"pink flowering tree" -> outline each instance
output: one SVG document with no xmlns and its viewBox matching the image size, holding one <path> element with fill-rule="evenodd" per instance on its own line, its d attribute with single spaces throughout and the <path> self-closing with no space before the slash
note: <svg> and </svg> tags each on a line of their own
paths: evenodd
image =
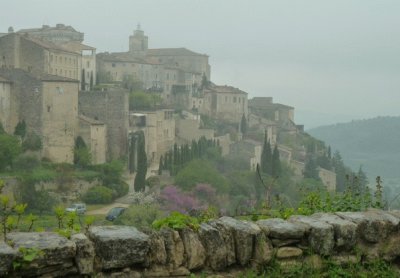
<svg viewBox="0 0 400 278">
<path fill-rule="evenodd" d="M 182 191 L 177 187 L 173 185 L 168 186 L 164 187 L 160 194 L 160 201 L 162 202 L 162 206 L 165 210 L 170 211 L 177 211 L 183 213 L 188 213 L 193 210 L 198 210 L 200 207 L 198 200 L 194 197 L 192 193 Z"/>
</svg>

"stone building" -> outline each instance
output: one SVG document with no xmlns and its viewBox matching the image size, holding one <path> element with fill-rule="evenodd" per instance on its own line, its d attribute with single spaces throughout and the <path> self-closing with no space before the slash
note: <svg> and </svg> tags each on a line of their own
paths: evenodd
<svg viewBox="0 0 400 278">
<path fill-rule="evenodd" d="M 247 139 L 245 140 L 239 141 L 234 143 L 230 145 L 230 155 L 232 155 L 236 157 L 239 157 L 248 161 L 249 165 L 249 170 L 254 171 L 256 170 L 257 164 L 260 164 L 261 162 L 262 145 L 260 142 L 252 140 Z"/>
<path fill-rule="evenodd" d="M 191 143 L 193 140 L 198 141 L 201 137 L 205 137 L 207 139 L 214 139 L 215 131 L 214 129 L 201 128 L 201 120 L 200 115 L 191 115 L 189 116 L 183 116 L 176 119 L 176 139 L 180 144 Z"/>
<path fill-rule="evenodd" d="M 158 163 L 160 156 L 162 155 L 172 148 L 175 143 L 175 126 L 174 111 L 171 109 L 160 109 L 162 110 L 137 112 L 130 114 L 129 122 L 131 135 L 140 130 L 144 132 L 146 144 L 146 151 L 149 163 Z"/>
<path fill-rule="evenodd" d="M 249 111 L 254 114 L 258 115 L 270 120 L 278 122 L 283 122 L 290 121 L 294 122 L 294 107 L 289 106 L 277 103 L 273 103 L 272 97 L 254 97 L 248 101 Z"/>
<path fill-rule="evenodd" d="M 160 92 L 166 104 L 173 104 L 180 103 L 186 108 L 189 104 L 189 98 L 197 89 L 201 84 L 203 74 L 209 81 L 210 75 L 210 66 L 208 62 L 208 56 L 191 51 L 185 48 L 172 48 L 148 49 L 148 38 L 140 28 L 140 25 L 129 38 L 129 51 L 125 52 L 109 53 L 101 53 L 97 55 L 97 70 L 99 74 L 100 82 L 120 82 L 126 79 L 133 79 L 142 82 L 144 90 Z"/>
<path fill-rule="evenodd" d="M 202 105 L 198 107 L 198 111 L 203 114 L 222 120 L 239 124 L 244 114 L 247 119 L 248 115 L 248 106 L 247 93 L 237 88 L 229 86 L 223 86 L 213 85 L 208 88 L 203 90 L 203 95 L 198 101 L 202 100 Z"/>
<path fill-rule="evenodd" d="M 84 34 L 75 30 L 73 27 L 64 25 L 59 23 L 52 27 L 48 25 L 44 25 L 40 28 L 36 28 L 22 29 L 16 32 L 23 34 L 28 34 L 31 36 L 38 38 L 42 40 L 50 41 L 54 43 L 61 43 L 73 41 L 82 43 L 84 39 Z"/>
<path fill-rule="evenodd" d="M 128 149 L 128 138 L 129 120 L 128 122 L 129 109 L 128 92 L 121 89 L 116 89 L 108 91 L 81 91 L 79 94 L 79 113 L 84 116 L 106 124 L 106 140 L 107 144 L 106 149 L 106 160 L 108 161 L 126 156 Z"/>
<path fill-rule="evenodd" d="M 92 164 L 101 164 L 106 162 L 107 146 L 107 132 L 106 125 L 102 122 L 90 118 L 83 115 L 79 115 L 79 136 L 81 136 L 90 151 L 91 155 L 91 160 Z"/>
<path fill-rule="evenodd" d="M 1 96 L 4 101 L 5 106 L 10 105 L 8 110 L 2 110 L 2 115 L 1 122 L 6 126 L 8 131 L 13 131 L 18 121 L 25 121 L 28 133 L 34 133 L 40 137 L 43 145 L 41 155 L 57 163 L 64 162 L 73 163 L 73 152 L 75 139 L 78 127 L 78 84 L 77 80 L 68 78 L 45 74 L 39 77 L 20 69 L 11 69 L 1 68 L 0 71 L 1 80 L 6 80 L 9 86 Z"/>
<path fill-rule="evenodd" d="M 15 68 L 22 69 L 34 75 L 39 76 L 46 74 L 56 75 L 62 77 L 80 80 L 79 76 L 81 64 L 81 58 L 79 54 L 64 47 L 48 41 L 44 41 L 27 35 L 22 35 L 15 33 L 11 33 L 0 38 L 0 67 Z"/>
</svg>

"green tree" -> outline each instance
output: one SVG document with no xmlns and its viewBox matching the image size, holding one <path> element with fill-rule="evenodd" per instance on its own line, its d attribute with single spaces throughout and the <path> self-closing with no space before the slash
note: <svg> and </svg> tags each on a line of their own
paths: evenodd
<svg viewBox="0 0 400 278">
<path fill-rule="evenodd" d="M 19 141 L 16 137 L 6 134 L 0 134 L 0 171 L 1 171 L 5 170 L 8 166 L 12 167 L 13 163 L 13 161 L 21 152 L 21 146 Z"/>
<path fill-rule="evenodd" d="M 22 143 L 22 147 L 23 151 L 31 150 L 32 151 L 37 151 L 42 149 L 42 147 L 43 147 L 41 138 L 36 133 L 32 132 L 29 132 L 26 137 L 23 141 Z"/>
<path fill-rule="evenodd" d="M 248 130 L 248 127 L 246 118 L 244 114 L 243 114 L 241 119 L 240 130 L 243 135 L 246 135 Z"/>
<path fill-rule="evenodd" d="M 267 132 L 265 132 L 264 141 L 261 157 L 261 171 L 264 173 L 271 175 L 272 173 L 272 153 L 271 146 L 269 140 L 267 140 Z"/>
<path fill-rule="evenodd" d="M 277 144 L 275 144 L 275 145 L 272 156 L 272 176 L 275 177 L 279 177 L 281 173 L 282 169 L 280 159 L 280 155 Z"/>
<path fill-rule="evenodd" d="M 317 165 L 313 157 L 311 156 L 309 156 L 305 164 L 305 166 L 303 174 L 304 178 L 309 178 L 313 179 L 318 180 L 320 179 L 318 174 Z"/>
<path fill-rule="evenodd" d="M 84 168 L 91 164 L 91 156 L 90 152 L 81 136 L 78 136 L 75 141 L 74 156 L 74 164 L 82 168 Z"/>
<path fill-rule="evenodd" d="M 91 72 L 90 75 L 90 86 L 89 90 L 93 90 L 94 83 L 93 78 L 93 72 Z"/>
<path fill-rule="evenodd" d="M 146 183 L 147 165 L 147 157 L 145 149 L 145 137 L 143 131 L 138 132 L 138 144 L 137 165 L 137 172 L 135 177 L 134 184 L 135 191 L 144 191 Z"/>
<path fill-rule="evenodd" d="M 86 70 L 82 69 L 81 78 L 81 91 L 85 91 L 86 89 L 85 73 L 85 71 Z"/>
<path fill-rule="evenodd" d="M 24 120 L 23 120 L 19 122 L 18 123 L 15 128 L 14 133 L 14 135 L 19 136 L 23 139 L 24 139 L 27 131 L 26 128 L 26 124 Z"/>
</svg>

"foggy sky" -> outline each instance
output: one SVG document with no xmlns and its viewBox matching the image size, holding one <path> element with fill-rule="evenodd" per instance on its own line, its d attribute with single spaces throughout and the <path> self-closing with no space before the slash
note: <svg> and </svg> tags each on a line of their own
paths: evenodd
<svg viewBox="0 0 400 278">
<path fill-rule="evenodd" d="M 53 26 L 58 23 L 63 23 L 85 33 L 85 43 L 97 48 L 97 52 L 128 51 L 128 37 L 139 23 L 148 36 L 150 48 L 172 47 L 185 47 L 198 52 L 210 55 L 212 81 L 220 85 L 229 84 L 248 92 L 250 96 L 273 96 L 275 101 L 296 107 L 297 120 L 312 125 L 312 119 L 303 115 L 322 113 L 335 115 L 339 122 L 340 117 L 367 118 L 382 115 L 400 115 L 400 1 L 396 0 L 262 0 L 258 1 L 210 0 L 193 1 L 189 0 L 116 0 L 112 1 L 74 0 L 67 1 L 45 0 L 28 1 L 22 0 L 1 0 L 0 32 L 6 32 L 10 25 L 15 29 L 40 27 L 44 24 Z"/>
</svg>

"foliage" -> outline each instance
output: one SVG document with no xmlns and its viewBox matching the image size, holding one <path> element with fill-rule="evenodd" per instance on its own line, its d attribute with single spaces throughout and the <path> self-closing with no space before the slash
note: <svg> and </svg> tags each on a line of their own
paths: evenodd
<svg viewBox="0 0 400 278">
<path fill-rule="evenodd" d="M 91 188 L 87 192 L 83 197 L 82 200 L 89 204 L 107 204 L 112 202 L 113 198 L 113 192 L 110 188 L 103 186 L 99 185 Z"/>
<path fill-rule="evenodd" d="M 12 167 L 12 163 L 15 158 L 21 153 L 21 146 L 19 141 L 16 137 L 6 134 L 0 134 L 0 171 L 4 171 L 8 166 Z"/>
<path fill-rule="evenodd" d="M 150 228 L 153 222 L 163 216 L 163 210 L 162 212 L 157 204 L 147 204 L 143 205 L 132 205 L 127 209 L 125 210 L 123 214 L 114 221 L 114 224 L 119 225 L 131 225 L 139 229 Z"/>
<path fill-rule="evenodd" d="M 261 160 L 261 172 L 271 175 L 272 175 L 272 152 L 270 143 L 268 139 L 267 138 L 267 132 L 265 132 L 263 148 L 262 147 Z"/>
<path fill-rule="evenodd" d="M 248 126 L 246 118 L 244 114 L 243 113 L 241 120 L 240 126 L 240 130 L 243 135 L 246 135 L 248 130 Z"/>
<path fill-rule="evenodd" d="M 91 164 L 91 156 L 90 151 L 86 145 L 82 137 L 78 136 L 75 141 L 74 154 L 74 164 L 81 168 L 85 168 L 89 165 Z"/>
<path fill-rule="evenodd" d="M 161 98 L 159 94 L 157 93 L 146 92 L 140 91 L 134 91 L 136 92 L 131 92 L 129 95 L 129 110 L 132 111 L 148 110 L 153 109 L 158 106 L 161 102 Z"/>
<path fill-rule="evenodd" d="M 27 151 L 28 150 L 33 151 L 37 151 L 42 149 L 42 147 L 43 147 L 41 138 L 36 133 L 32 132 L 29 132 L 23 141 L 22 143 L 22 147 L 23 151 Z"/>
<path fill-rule="evenodd" d="M 172 212 L 169 216 L 161 219 L 155 220 L 152 225 L 152 227 L 156 229 L 160 229 L 164 227 L 168 227 L 176 230 L 180 230 L 185 228 L 189 228 L 194 230 L 198 230 L 200 224 L 197 218 L 196 218 L 183 214 L 179 212 Z"/>
<path fill-rule="evenodd" d="M 145 137 L 143 131 L 138 132 L 138 142 L 137 149 L 138 147 L 137 162 L 137 172 L 135 177 L 134 184 L 135 191 L 144 191 L 146 183 L 147 165 L 147 155 L 145 149 Z"/>
<path fill-rule="evenodd" d="M 312 156 L 309 156 L 306 161 L 303 174 L 304 178 L 308 178 L 312 179 L 319 180 L 319 174 L 315 160 Z"/>
<path fill-rule="evenodd" d="M 18 122 L 16 126 L 14 131 L 14 135 L 19 136 L 23 139 L 25 137 L 27 130 L 26 124 L 24 120 L 23 120 L 19 122 Z"/>
<path fill-rule="evenodd" d="M 177 185 L 184 190 L 190 190 L 195 187 L 196 184 L 201 183 L 205 183 L 209 184 L 215 188 L 218 193 L 223 193 L 228 191 L 229 187 L 226 178 L 218 172 L 210 161 L 199 159 L 197 159 L 190 162 L 176 175 L 175 180 L 176 185 Z"/>
<path fill-rule="evenodd" d="M 19 250 L 19 254 L 20 252 L 21 256 L 17 257 L 17 259 L 13 261 L 13 266 L 14 270 L 26 267 L 34 260 L 44 255 L 43 251 L 35 247 L 29 248 L 24 247 L 20 247 Z"/>
<path fill-rule="evenodd" d="M 181 191 L 177 186 L 170 185 L 163 188 L 160 194 L 160 199 L 162 206 L 165 211 L 178 211 L 182 213 L 188 213 L 194 210 L 199 209 L 199 204 L 198 200 L 194 197 L 192 193 L 186 192 Z"/>
<path fill-rule="evenodd" d="M 37 168 L 40 166 L 40 162 L 37 157 L 37 156 L 30 154 L 22 154 L 17 157 L 13 163 L 13 167 L 15 170 L 32 171 L 32 170 Z"/>
</svg>

